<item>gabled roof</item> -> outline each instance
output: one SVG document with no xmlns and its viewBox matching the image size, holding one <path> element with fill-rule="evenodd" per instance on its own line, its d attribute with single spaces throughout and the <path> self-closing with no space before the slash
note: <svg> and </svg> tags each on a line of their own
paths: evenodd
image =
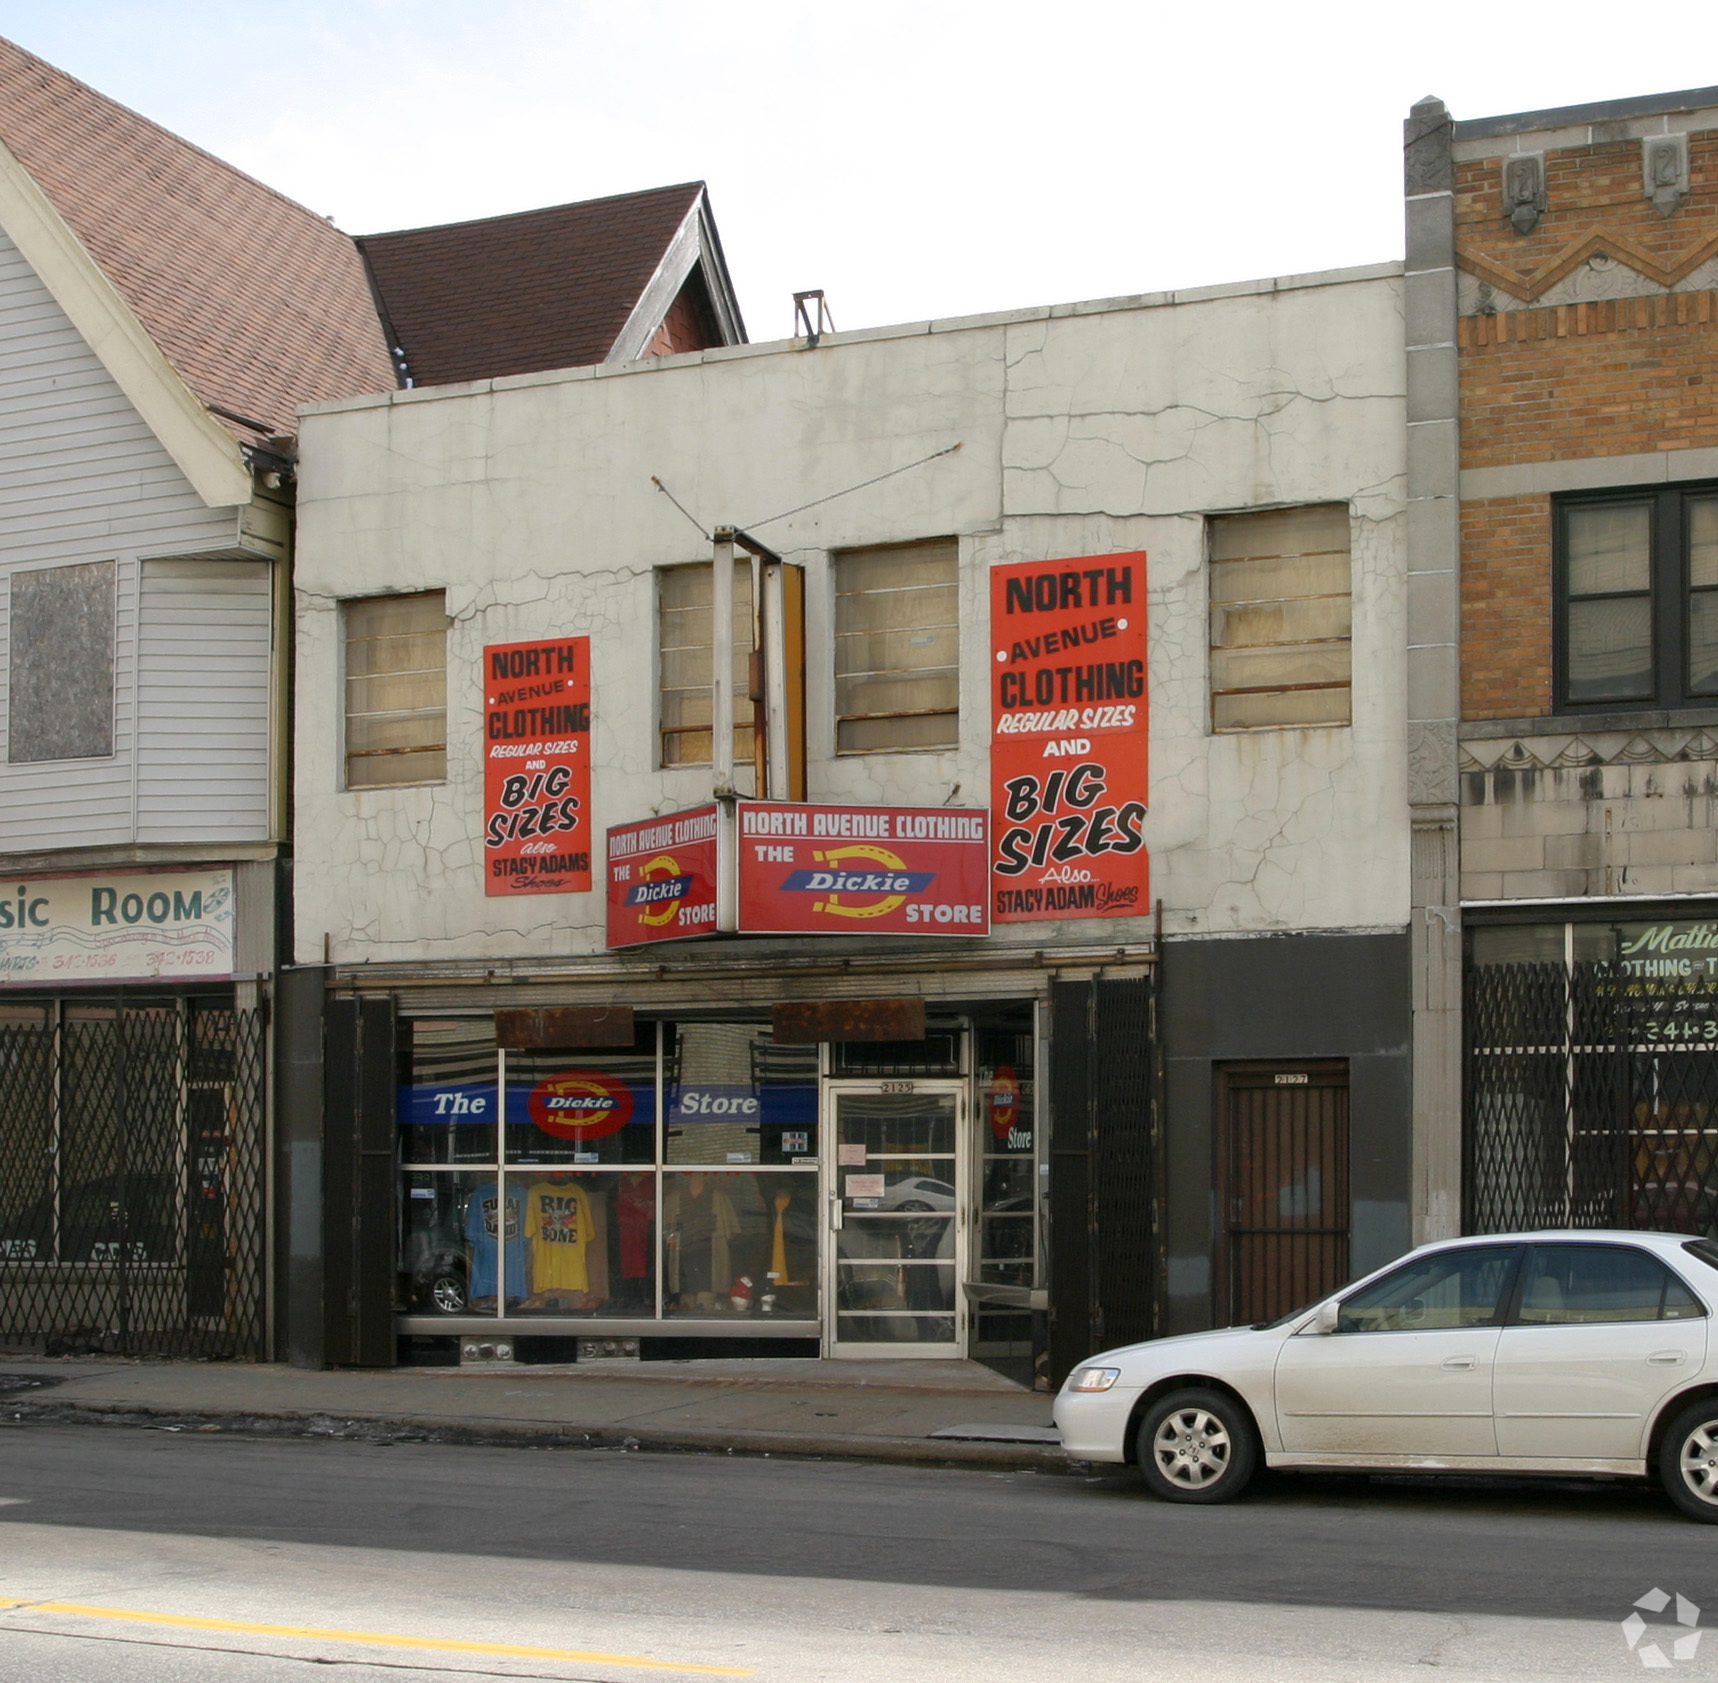
<svg viewBox="0 0 1718 1683">
<path fill-rule="evenodd" d="M 392 388 L 398 384 L 361 261 L 351 239 L 326 220 L 0 38 L 0 141 L 16 157 L 190 390 L 232 435 L 245 442 L 296 431 L 295 410 L 300 404 Z"/>
<path fill-rule="evenodd" d="M 677 300 L 701 318 L 703 345 L 743 343 L 745 335 L 702 183 L 691 183 L 470 222 L 358 237 L 392 338 L 412 385 L 438 385 L 644 357 Z"/>
</svg>

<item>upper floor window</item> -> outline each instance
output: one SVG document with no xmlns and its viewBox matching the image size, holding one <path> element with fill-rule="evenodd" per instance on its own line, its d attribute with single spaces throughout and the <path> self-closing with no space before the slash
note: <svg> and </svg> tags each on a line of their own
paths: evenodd
<svg viewBox="0 0 1718 1683">
<path fill-rule="evenodd" d="M 1671 707 L 1718 701 L 1718 485 L 1558 499 L 1555 511 L 1555 572 L 1558 601 L 1558 696 L 1566 708 Z"/>
<path fill-rule="evenodd" d="M 345 761 L 348 789 L 443 781 L 446 776 L 446 619 L 444 591 L 355 599 L 344 603 L 345 659 Z"/>
<path fill-rule="evenodd" d="M 955 747 L 959 740 L 958 540 L 944 538 L 915 543 L 842 551 L 835 556 L 835 697 L 837 753 L 912 751 Z"/>
<path fill-rule="evenodd" d="M 10 580 L 7 696 L 8 758 L 13 765 L 113 755 L 117 567 L 111 561 L 14 572 Z"/>
<path fill-rule="evenodd" d="M 662 766 L 710 765 L 712 758 L 712 562 L 663 568 L 658 571 L 659 723 Z M 732 656 L 735 764 L 749 763 L 754 757 L 754 704 L 751 698 L 750 670 L 754 638 L 754 611 L 750 558 L 734 562 Z"/>
<path fill-rule="evenodd" d="M 1346 725 L 1351 722 L 1351 566 L 1349 513 L 1346 504 L 1324 504 L 1214 517 L 1210 521 L 1210 668 L 1212 729 L 1219 732 L 1264 728 Z"/>
</svg>

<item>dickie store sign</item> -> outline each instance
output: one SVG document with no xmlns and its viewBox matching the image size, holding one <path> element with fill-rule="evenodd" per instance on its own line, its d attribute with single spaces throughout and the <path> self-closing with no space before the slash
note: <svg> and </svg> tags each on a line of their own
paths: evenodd
<svg viewBox="0 0 1718 1683">
<path fill-rule="evenodd" d="M 589 753 L 591 713 L 589 638 L 585 636 L 486 646 L 483 651 L 485 742 L 485 893 L 494 896 L 589 891 L 592 886 Z"/>
<path fill-rule="evenodd" d="M 950 808 L 887 808 L 741 801 L 738 808 L 738 921 L 741 932 L 809 934 L 891 933 L 974 936 L 989 932 L 988 892 L 989 828 L 985 812 Z"/>
<path fill-rule="evenodd" d="M 714 804 L 607 830 L 607 945 L 617 948 L 716 933 L 721 824 L 719 808 Z"/>
<path fill-rule="evenodd" d="M 1149 908 L 1148 858 L 1142 828 L 1148 801 L 1146 558 L 1142 551 L 1085 558 L 1004 565 L 991 571 L 992 703 L 993 917 L 1003 922 L 1141 915 Z"/>
</svg>

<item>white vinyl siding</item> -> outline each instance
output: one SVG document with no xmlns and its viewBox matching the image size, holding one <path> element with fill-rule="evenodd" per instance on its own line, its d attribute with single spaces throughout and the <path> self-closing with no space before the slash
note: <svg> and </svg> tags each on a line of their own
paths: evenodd
<svg viewBox="0 0 1718 1683">
<path fill-rule="evenodd" d="M 147 805 L 145 768 L 135 763 L 139 594 L 145 557 L 192 553 L 233 542 L 233 512 L 208 508 L 9 240 L 0 234 L 0 504 L 6 511 L 0 527 L 0 853 L 125 844 L 140 840 L 138 806 Z M 116 565 L 113 751 L 107 759 L 9 764 L 6 743 L 10 576 L 19 569 L 106 561 Z M 257 775 L 267 776 L 266 743 Z"/>
<path fill-rule="evenodd" d="M 268 837 L 268 759 L 270 735 L 271 567 L 267 562 L 144 562 L 138 696 L 138 842 L 261 841 Z"/>
</svg>

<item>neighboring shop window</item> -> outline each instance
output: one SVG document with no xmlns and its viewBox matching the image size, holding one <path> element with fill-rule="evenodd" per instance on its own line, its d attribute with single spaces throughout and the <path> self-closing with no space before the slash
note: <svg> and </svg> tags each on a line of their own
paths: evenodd
<svg viewBox="0 0 1718 1683">
<path fill-rule="evenodd" d="M 410 1313 L 630 1318 L 816 1315 L 818 1216 L 816 1048 L 774 1047 L 767 1026 L 735 1023 L 643 1024 L 632 1047 L 588 1052 L 546 1050 L 497 1052 L 491 1017 L 404 1020 L 400 1026 L 401 1306 Z M 664 1174 L 663 1162 L 692 1168 Z"/>
<path fill-rule="evenodd" d="M 1660 1229 L 1709 1235 L 1718 1229 L 1718 923 L 1694 921 L 1565 922 L 1474 927 L 1470 932 L 1465 1027 L 1466 1223 L 1471 1232 L 1512 1232 L 1555 1227 Z"/>
<path fill-rule="evenodd" d="M 659 705 L 662 766 L 709 765 L 712 757 L 712 564 L 708 562 L 658 569 Z M 749 762 L 754 756 L 753 733 L 754 706 L 750 696 L 750 670 L 754 639 L 754 615 L 751 562 L 747 559 L 734 563 L 733 636 L 734 755 L 737 765 Z"/>
<path fill-rule="evenodd" d="M 348 600 L 343 604 L 345 645 L 345 783 L 348 789 L 444 781 L 446 777 L 446 619 L 444 591 Z"/>
<path fill-rule="evenodd" d="M 959 745 L 959 649 L 958 540 L 943 538 L 918 543 L 841 551 L 835 557 L 835 664 L 836 746 L 839 753 L 927 750 Z"/>
<path fill-rule="evenodd" d="M 1718 491 L 1709 486 L 1695 490 L 1672 488 L 1624 497 L 1572 497 L 1558 500 L 1556 529 L 1561 703 L 1573 708 L 1638 704 L 1673 708 L 1718 696 Z"/>
<path fill-rule="evenodd" d="M 55 1059 L 53 1020 L 49 1006 L 0 1003 L 0 1160 L 0 1262 L 31 1262 L 52 1258 L 55 1232 L 53 1182 Z"/>
<path fill-rule="evenodd" d="M 9 594 L 9 674 L 7 688 L 8 760 L 14 764 L 109 756 L 113 753 L 117 570 L 112 561 L 12 573 Z"/>
<path fill-rule="evenodd" d="M 1344 504 L 1326 504 L 1218 517 L 1210 519 L 1210 668 L 1212 729 L 1216 732 L 1348 724 L 1351 719 L 1351 568 L 1349 511 Z"/>
</svg>

